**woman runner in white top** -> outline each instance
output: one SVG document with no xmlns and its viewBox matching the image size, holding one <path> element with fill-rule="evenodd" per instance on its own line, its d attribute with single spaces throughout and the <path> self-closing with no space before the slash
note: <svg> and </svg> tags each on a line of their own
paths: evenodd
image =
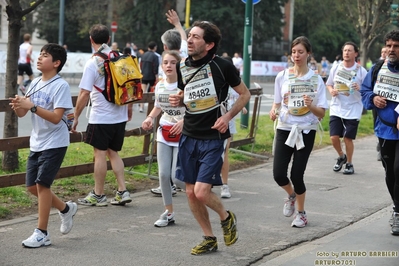
<svg viewBox="0 0 399 266">
<path fill-rule="evenodd" d="M 143 130 L 150 130 L 154 124 L 154 120 L 162 111 L 163 113 L 159 123 L 160 125 L 157 132 L 157 152 L 158 170 L 162 194 L 165 210 L 154 224 L 157 227 L 163 227 L 175 222 L 172 201 L 172 193 L 170 179 L 180 188 L 185 188 L 185 183 L 175 178 L 176 166 L 178 150 L 178 136 L 181 134 L 183 126 L 183 118 L 185 111 L 185 107 L 174 107 L 169 104 L 169 94 L 176 94 L 179 90 L 177 86 L 177 71 L 176 66 L 180 61 L 179 51 L 167 50 L 162 53 L 162 68 L 166 78 L 160 80 L 157 84 L 155 90 L 155 105 L 148 116 L 142 123 Z M 166 137 L 163 135 L 169 127 L 171 127 L 168 134 L 166 132 Z M 170 139 L 168 135 L 172 137 Z"/>
</svg>

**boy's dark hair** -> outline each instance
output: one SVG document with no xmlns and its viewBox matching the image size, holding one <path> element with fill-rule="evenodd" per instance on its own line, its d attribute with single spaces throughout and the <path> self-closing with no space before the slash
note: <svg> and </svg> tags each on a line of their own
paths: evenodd
<svg viewBox="0 0 399 266">
<path fill-rule="evenodd" d="M 130 55 L 131 53 L 131 48 L 129 47 L 125 47 L 123 50 L 123 54 L 126 55 Z"/>
<path fill-rule="evenodd" d="M 194 27 L 198 27 L 204 30 L 203 38 L 205 42 L 205 43 L 209 44 L 213 42 L 214 43 L 214 47 L 207 52 L 210 54 L 216 54 L 217 51 L 219 47 L 222 36 L 220 31 L 218 27 L 214 24 L 210 22 L 206 21 L 197 21 L 193 23 L 192 28 Z"/>
<path fill-rule="evenodd" d="M 393 30 L 389 32 L 385 35 L 384 40 L 384 44 L 385 42 L 385 45 L 388 40 L 399 41 L 399 30 Z"/>
<path fill-rule="evenodd" d="M 59 73 L 62 69 L 67 59 L 67 53 L 64 47 L 55 43 L 48 43 L 41 48 L 40 52 L 45 52 L 51 55 L 53 59 L 53 63 L 54 62 L 58 60 L 60 61 L 60 64 L 57 69 L 57 73 Z"/>
<path fill-rule="evenodd" d="M 109 36 L 110 36 L 108 28 L 104 25 L 100 24 L 96 24 L 92 26 L 89 32 L 90 35 L 93 41 L 97 44 L 107 44 L 109 40 Z"/>
<path fill-rule="evenodd" d="M 156 42 L 152 41 L 151 40 L 148 44 L 148 48 L 152 50 L 157 46 Z"/>
</svg>

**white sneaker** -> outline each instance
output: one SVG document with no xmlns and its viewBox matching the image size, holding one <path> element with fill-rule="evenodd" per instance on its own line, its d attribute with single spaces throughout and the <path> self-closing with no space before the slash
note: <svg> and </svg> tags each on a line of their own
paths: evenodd
<svg viewBox="0 0 399 266">
<path fill-rule="evenodd" d="M 151 193 L 155 194 L 156 195 L 162 195 L 162 191 L 160 185 L 159 187 L 150 189 Z"/>
<path fill-rule="evenodd" d="M 289 197 L 285 202 L 283 209 L 283 215 L 287 217 L 291 217 L 295 211 L 295 207 L 296 197 L 293 198 Z"/>
<path fill-rule="evenodd" d="M 227 185 L 223 185 L 221 188 L 221 198 L 230 198 L 231 196 L 230 189 L 229 191 L 229 186 Z"/>
<path fill-rule="evenodd" d="M 66 234 L 70 232 L 73 226 L 73 218 L 77 211 L 77 204 L 71 201 L 70 201 L 66 203 L 69 207 L 69 211 L 67 213 L 63 214 L 60 212 L 59 211 L 59 215 L 61 219 L 61 224 L 60 231 L 62 234 Z"/>
<path fill-rule="evenodd" d="M 165 212 L 161 214 L 160 218 L 154 223 L 154 226 L 157 227 L 164 227 L 169 225 L 170 224 L 174 224 L 175 222 L 174 216 L 174 212 L 172 213 L 168 213 L 168 210 L 165 210 Z"/>
<path fill-rule="evenodd" d="M 162 190 L 160 186 L 159 187 L 150 189 L 151 193 L 152 193 L 158 196 L 162 196 Z M 175 185 L 173 185 L 172 187 L 171 185 L 172 192 L 172 196 L 176 195 L 177 194 L 177 190 Z"/>
<path fill-rule="evenodd" d="M 297 212 L 293 221 L 291 225 L 293 227 L 295 227 L 302 228 L 306 226 L 308 222 L 306 213 L 301 213 Z"/>
<path fill-rule="evenodd" d="M 50 236 L 50 234 L 44 235 L 39 229 L 35 229 L 32 235 L 27 239 L 21 242 L 24 247 L 33 248 L 38 248 L 42 246 L 46 246 L 51 245 Z"/>
</svg>

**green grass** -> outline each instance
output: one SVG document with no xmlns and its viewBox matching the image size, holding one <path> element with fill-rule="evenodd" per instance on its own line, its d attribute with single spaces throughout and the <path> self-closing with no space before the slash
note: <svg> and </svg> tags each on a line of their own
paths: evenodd
<svg viewBox="0 0 399 266">
<path fill-rule="evenodd" d="M 244 145 L 237 149 L 262 155 L 270 155 L 274 135 L 273 122 L 265 115 L 259 118 L 256 134 L 255 144 Z M 24 207 L 31 206 L 35 198 L 30 195 L 26 192 L 25 186 L 14 186 L 16 187 L 0 188 L 0 202 L 5 204 L 9 207 L 0 207 L 0 218 L 4 217 L 10 214 L 10 209 L 17 207 Z M 82 195 L 86 194 L 94 185 L 94 181 L 92 174 L 88 174 L 67 178 L 59 179 L 54 182 L 53 189 L 58 191 L 59 197 L 67 197 L 78 192 Z M 69 147 L 62 166 L 67 166 L 92 162 L 93 160 L 93 151 L 92 147 L 84 143 L 72 143 Z M 122 158 L 139 155 L 141 154 L 143 147 L 143 137 L 127 137 L 124 142 L 124 146 L 120 154 Z M 134 188 L 130 181 L 147 179 L 148 165 L 140 165 L 132 168 L 125 168 L 136 174 L 124 172 L 128 191 L 134 191 Z M 314 149 L 325 147 L 331 145 L 329 135 L 329 114 L 328 110 L 325 117 L 321 122 L 323 130 L 320 143 L 320 134 L 318 133 L 316 137 Z M 359 125 L 358 134 L 359 138 L 373 134 L 373 120 L 370 110 L 366 115 L 363 115 Z M 253 157 L 242 153 L 230 152 L 229 157 L 230 164 L 240 163 L 244 164 L 254 158 Z M 108 171 L 106 179 L 107 184 L 105 194 L 112 194 L 117 185 L 112 171 Z M 22 149 L 19 151 L 20 163 L 19 169 L 15 172 L 25 172 L 26 159 L 29 153 L 29 149 Z M 241 128 L 237 118 L 236 125 L 238 133 L 234 135 L 234 140 L 246 138 L 250 130 Z M 157 164 L 153 163 L 151 167 L 150 174 L 157 177 Z M 0 176 L 7 173 L 0 170 Z M 84 191 L 78 191 L 78 188 L 84 188 Z"/>
</svg>

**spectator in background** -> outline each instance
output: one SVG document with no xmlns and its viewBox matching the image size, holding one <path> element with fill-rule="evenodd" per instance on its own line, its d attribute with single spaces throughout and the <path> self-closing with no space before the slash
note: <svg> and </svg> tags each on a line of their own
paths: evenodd
<svg viewBox="0 0 399 266">
<path fill-rule="evenodd" d="M 366 63 L 366 69 L 367 71 L 370 70 L 373 64 L 371 59 L 369 57 Z"/>
<path fill-rule="evenodd" d="M 64 44 L 63 47 L 67 53 L 68 52 L 69 52 L 67 44 Z"/>
<path fill-rule="evenodd" d="M 281 58 L 281 62 L 288 62 L 288 53 L 284 53 L 284 54 Z"/>
<path fill-rule="evenodd" d="M 243 64 L 243 60 L 240 55 L 239 53 L 234 53 L 234 57 L 232 58 L 233 62 L 234 65 L 239 72 L 242 73 Z"/>
<path fill-rule="evenodd" d="M 381 55 L 379 59 L 380 60 L 385 60 L 388 54 L 388 50 L 385 46 L 383 47 L 382 47 L 381 51 Z"/>
<path fill-rule="evenodd" d="M 308 64 L 308 67 L 314 71 L 315 71 L 316 74 L 318 74 L 318 67 L 317 62 L 313 56 L 311 56 L 311 58 Z"/>
<path fill-rule="evenodd" d="M 33 64 L 32 55 L 32 46 L 30 42 L 31 40 L 31 35 L 27 33 L 23 35 L 24 42 L 20 45 L 19 49 L 18 70 L 18 77 L 17 82 L 18 86 L 22 93 L 23 94 L 25 95 L 25 86 L 22 85 L 23 81 L 23 76 L 25 72 L 28 76 L 30 81 L 32 81 L 33 77 L 33 71 L 31 65 L 32 62 Z"/>
<path fill-rule="evenodd" d="M 158 81 L 159 61 L 158 55 L 156 54 L 157 46 L 155 42 L 151 41 L 148 45 L 148 50 L 143 54 L 141 58 L 140 65 L 143 77 L 142 80 L 142 86 L 143 92 L 150 92 L 150 88 Z M 143 109 L 144 104 L 140 102 L 139 107 L 139 111 L 141 112 L 145 111 Z"/>
<path fill-rule="evenodd" d="M 342 61 L 342 58 L 340 54 L 338 55 L 337 55 L 333 63 L 331 68 L 333 68 Z"/>
<path fill-rule="evenodd" d="M 117 42 L 113 42 L 111 46 L 111 50 L 116 51 L 120 52 L 119 51 L 118 44 Z"/>
<path fill-rule="evenodd" d="M 327 76 L 328 70 L 330 63 L 326 58 L 327 57 L 323 56 L 321 61 L 320 63 L 322 68 L 321 73 L 322 78 Z"/>
<path fill-rule="evenodd" d="M 131 47 L 125 47 L 123 50 L 123 54 L 126 55 L 131 55 L 132 51 Z"/>
<path fill-rule="evenodd" d="M 135 44 L 128 42 L 127 41 L 125 48 L 126 50 L 126 48 L 130 49 L 130 50 L 129 54 L 135 56 L 137 56 L 136 49 L 137 51 L 137 46 L 135 46 Z"/>
</svg>

